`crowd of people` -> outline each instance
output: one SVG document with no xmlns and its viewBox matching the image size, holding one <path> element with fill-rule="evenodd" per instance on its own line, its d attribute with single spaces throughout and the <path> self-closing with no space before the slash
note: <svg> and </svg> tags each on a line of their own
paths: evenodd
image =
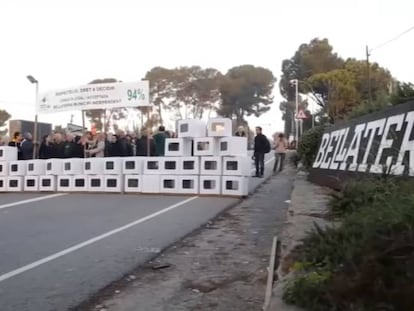
<svg viewBox="0 0 414 311">
<path fill-rule="evenodd" d="M 56 158 L 74 158 L 97 157 L 117 157 L 140 156 L 163 156 L 165 152 L 165 139 L 175 137 L 175 133 L 165 130 L 165 126 L 160 126 L 156 134 L 152 134 L 148 130 L 142 129 L 140 138 L 133 134 L 127 134 L 123 130 L 119 130 L 114 134 L 98 133 L 94 135 L 90 132 L 87 132 L 83 135 L 74 135 L 70 133 L 52 133 L 43 137 L 37 149 L 33 142 L 33 138 L 31 133 L 25 133 L 15 132 L 11 140 L 9 141 L 2 140 L 0 145 L 6 145 L 18 148 L 18 160 L 29 160 L 35 158 L 43 159 Z"/>
<path fill-rule="evenodd" d="M 176 137 L 174 132 L 166 131 L 164 126 L 160 126 L 155 134 L 152 133 L 146 129 L 142 129 L 140 138 L 133 134 L 127 134 L 123 131 L 119 130 L 114 134 L 110 134 L 100 133 L 93 135 L 92 132 L 87 132 L 81 136 L 68 133 L 64 134 L 60 133 L 53 133 L 42 138 L 40 145 L 36 149 L 33 140 L 32 133 L 24 133 L 23 135 L 19 132 L 14 133 L 13 138 L 9 141 L 1 140 L 0 145 L 6 145 L 18 148 L 18 160 L 29 160 L 35 158 L 43 159 L 58 158 L 112 157 L 148 156 L 164 156 L 165 152 L 165 142 L 166 138 L 172 138 Z M 262 127 L 256 127 L 256 135 L 254 139 L 254 150 L 253 157 L 255 164 L 256 172 L 255 177 L 263 177 L 265 166 L 264 160 L 266 154 L 274 150 L 275 158 L 273 173 L 283 170 L 286 152 L 288 148 L 288 143 L 283 134 L 275 134 L 271 142 L 262 132 Z M 247 134 L 243 127 L 239 127 L 234 135 L 240 137 L 247 137 Z"/>
</svg>

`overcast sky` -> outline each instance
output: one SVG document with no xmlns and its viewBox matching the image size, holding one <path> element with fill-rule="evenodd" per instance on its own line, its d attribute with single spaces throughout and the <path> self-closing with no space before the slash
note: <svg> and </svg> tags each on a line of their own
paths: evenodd
<svg viewBox="0 0 414 311">
<path fill-rule="evenodd" d="M 34 87 L 25 78 L 29 73 L 39 80 L 40 92 L 85 84 L 96 78 L 112 77 L 125 81 L 135 81 L 140 79 L 154 66 L 169 67 L 199 65 L 203 67 L 214 67 L 224 72 L 233 66 L 248 64 L 267 67 L 279 78 L 282 59 L 291 57 L 299 45 L 317 37 L 327 37 L 338 53 L 344 57 L 365 58 L 365 44 L 374 47 L 391 38 L 414 25 L 412 17 L 414 6 L 413 0 L 285 0 L 230 1 L 226 0 L 137 0 L 133 1 L 113 0 L 35 0 L 0 0 L 0 108 L 8 110 L 16 119 L 34 119 Z M 412 67 L 412 56 L 414 52 L 414 31 L 394 42 L 372 53 L 372 59 L 387 67 L 398 80 L 414 82 L 414 71 Z M 271 131 L 283 129 L 283 125 L 278 107 L 281 99 L 276 86 L 274 103 L 271 111 L 259 119 L 252 119 L 252 125 L 271 124 Z M 70 119 L 70 113 L 55 115 L 41 115 L 38 120 L 65 125 Z M 75 122 L 80 123 L 80 113 L 75 113 Z"/>
</svg>

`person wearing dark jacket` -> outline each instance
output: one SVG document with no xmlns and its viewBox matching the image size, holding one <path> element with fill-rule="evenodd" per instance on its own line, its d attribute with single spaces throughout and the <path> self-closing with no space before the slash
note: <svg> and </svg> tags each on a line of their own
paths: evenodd
<svg viewBox="0 0 414 311">
<path fill-rule="evenodd" d="M 119 130 L 118 132 L 117 130 L 117 136 L 118 138 L 116 143 L 118 146 L 117 145 L 117 150 L 119 153 L 119 155 L 117 156 L 124 157 L 132 156 L 133 152 L 132 147 L 125 134 L 123 131 Z"/>
<path fill-rule="evenodd" d="M 44 135 L 46 136 L 43 136 L 41 144 L 39 150 L 39 159 L 50 159 L 52 156 L 53 150 L 50 140 L 51 142 L 51 137 L 48 135 Z"/>
<path fill-rule="evenodd" d="M 22 138 L 21 133 L 19 132 L 15 132 L 13 136 L 13 138 L 8 144 L 8 146 L 15 147 L 18 149 L 18 160 L 20 160 L 22 159 L 22 155 L 20 147 L 21 142 Z"/>
<path fill-rule="evenodd" d="M 137 156 L 148 156 L 148 144 L 150 148 L 150 156 L 154 156 L 156 155 L 155 144 L 153 139 L 149 137 L 148 130 L 144 130 L 143 129 L 141 138 L 137 141 Z"/>
<path fill-rule="evenodd" d="M 165 154 L 165 143 L 167 136 L 166 131 L 165 133 L 165 128 L 164 126 L 160 126 L 157 134 L 154 135 L 153 138 L 155 145 L 155 151 L 157 156 L 164 156 Z"/>
<path fill-rule="evenodd" d="M 52 158 L 64 158 L 65 142 L 63 139 L 62 134 L 58 133 L 57 132 L 54 136 L 54 142 L 52 145 Z"/>
<path fill-rule="evenodd" d="M 262 128 L 260 127 L 256 127 L 256 135 L 254 141 L 254 156 L 256 172 L 255 177 L 263 177 L 264 175 L 264 161 L 265 155 L 268 151 L 269 153 L 270 145 L 270 144 L 266 136 L 262 134 Z"/>
<path fill-rule="evenodd" d="M 29 160 L 33 159 L 33 150 L 34 146 L 32 138 L 32 134 L 27 132 L 27 133 L 24 134 L 24 138 L 20 145 L 21 157 L 22 160 Z"/>
</svg>

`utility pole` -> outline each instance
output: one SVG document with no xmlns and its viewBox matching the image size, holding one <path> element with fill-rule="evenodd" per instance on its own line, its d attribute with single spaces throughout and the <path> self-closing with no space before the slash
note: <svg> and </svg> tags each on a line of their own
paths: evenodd
<svg viewBox="0 0 414 311">
<path fill-rule="evenodd" d="M 369 61 L 370 53 L 368 46 L 367 44 L 366 49 L 366 57 L 367 69 L 368 91 L 369 101 L 370 105 L 372 102 L 372 98 L 371 81 L 370 64 L 370 59 Z"/>
</svg>

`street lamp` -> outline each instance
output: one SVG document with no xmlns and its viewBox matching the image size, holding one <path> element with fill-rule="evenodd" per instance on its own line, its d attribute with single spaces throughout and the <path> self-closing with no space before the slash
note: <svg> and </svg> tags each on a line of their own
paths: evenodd
<svg viewBox="0 0 414 311">
<path fill-rule="evenodd" d="M 299 137 L 298 134 L 298 119 L 296 118 L 298 114 L 299 96 L 298 88 L 299 84 L 299 80 L 298 79 L 289 80 L 292 85 L 295 85 L 295 104 L 296 108 L 295 119 L 295 135 L 296 145 L 298 142 Z"/>
<path fill-rule="evenodd" d="M 36 85 L 35 94 L 35 118 L 34 122 L 33 141 L 33 159 L 36 159 L 37 154 L 37 150 L 38 130 L 38 122 L 37 107 L 38 94 L 39 90 L 38 85 L 38 80 L 35 79 L 32 75 L 28 75 L 27 78 L 29 81 L 31 83 Z"/>
</svg>

